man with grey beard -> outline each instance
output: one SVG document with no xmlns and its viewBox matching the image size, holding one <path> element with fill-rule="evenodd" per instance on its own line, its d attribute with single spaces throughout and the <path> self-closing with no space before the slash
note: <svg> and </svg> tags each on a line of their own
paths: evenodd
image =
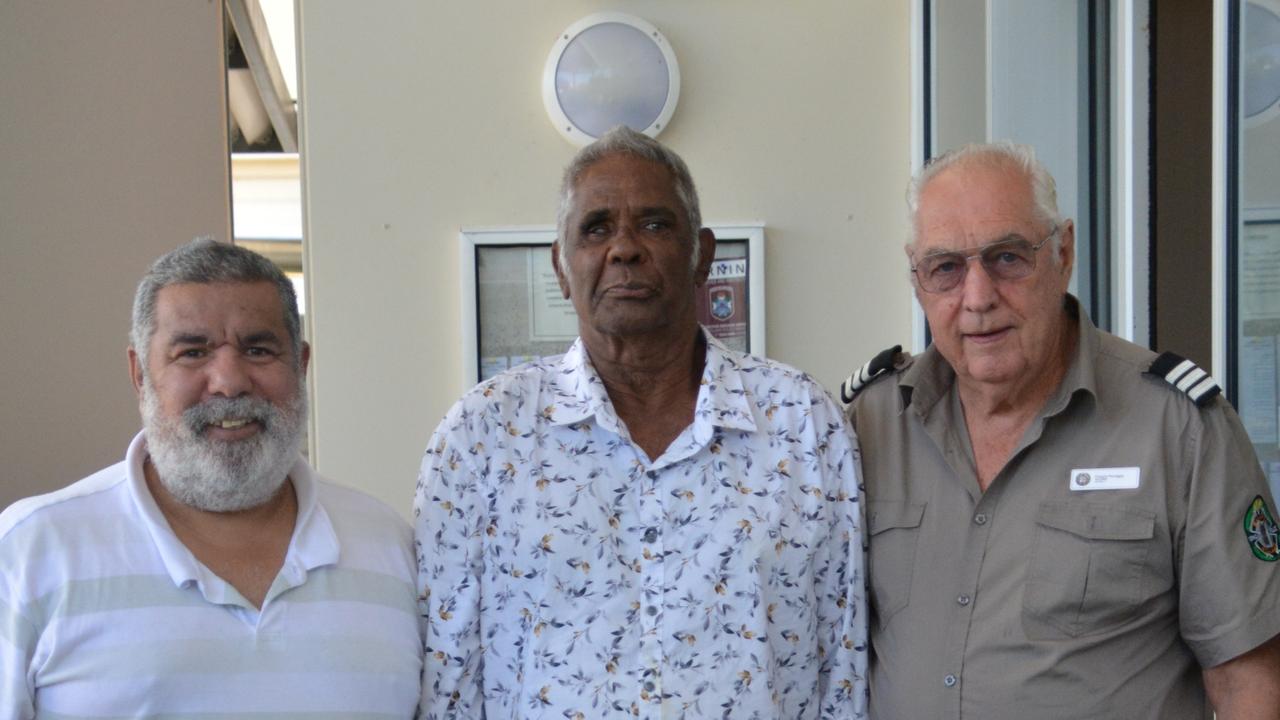
<svg viewBox="0 0 1280 720">
<path fill-rule="evenodd" d="M 257 713 L 284 713 L 292 717 L 412 717 L 419 697 L 422 648 L 415 605 L 415 561 L 409 528 L 398 515 L 373 499 L 320 478 L 299 453 L 307 415 L 305 377 L 309 359 L 291 281 L 266 258 L 241 248 L 201 238 L 160 257 L 143 277 L 135 298 L 127 361 L 144 423 L 122 461 L 55 493 L 19 501 L 0 514 L 0 720 L 41 717 L 240 717 Z"/>
</svg>

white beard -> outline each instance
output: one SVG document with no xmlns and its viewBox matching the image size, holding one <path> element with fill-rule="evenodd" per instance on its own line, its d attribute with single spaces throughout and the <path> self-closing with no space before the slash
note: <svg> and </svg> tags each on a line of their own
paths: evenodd
<svg viewBox="0 0 1280 720">
<path fill-rule="evenodd" d="M 305 388 L 300 381 L 295 397 L 278 407 L 265 400 L 254 398 L 213 398 L 185 410 L 180 418 L 164 417 L 150 378 L 144 378 L 141 409 L 148 451 L 162 485 L 178 500 L 188 506 L 211 512 L 234 512 L 259 506 L 271 499 L 283 485 L 295 461 L 301 444 L 306 408 Z M 231 418 L 253 419 L 263 424 L 263 431 L 245 440 L 230 442 L 210 439 L 203 433 L 207 425 Z"/>
</svg>

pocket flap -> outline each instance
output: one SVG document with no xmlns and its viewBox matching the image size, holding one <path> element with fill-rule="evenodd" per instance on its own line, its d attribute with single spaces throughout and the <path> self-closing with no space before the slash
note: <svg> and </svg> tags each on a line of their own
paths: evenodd
<svg viewBox="0 0 1280 720">
<path fill-rule="evenodd" d="M 921 523 L 926 504 L 916 504 L 899 501 L 870 501 L 868 505 L 868 531 L 870 535 L 875 535 L 889 529 L 900 528 L 917 528 Z"/>
<path fill-rule="evenodd" d="M 1037 520 L 1039 524 L 1089 539 L 1110 540 L 1145 540 L 1154 536 L 1155 513 L 1144 508 L 1127 505 L 1052 501 L 1041 503 Z"/>
</svg>

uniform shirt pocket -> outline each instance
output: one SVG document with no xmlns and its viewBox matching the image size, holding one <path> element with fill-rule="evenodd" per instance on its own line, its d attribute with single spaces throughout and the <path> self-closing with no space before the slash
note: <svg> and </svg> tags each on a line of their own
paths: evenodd
<svg viewBox="0 0 1280 720">
<path fill-rule="evenodd" d="M 874 619 L 883 629 L 893 616 L 908 605 L 912 581 L 912 573 L 922 518 L 926 505 L 895 501 L 869 501 L 868 512 L 870 599 Z"/>
<path fill-rule="evenodd" d="M 1156 513 L 1144 508 L 1130 505 L 1057 501 L 1047 501 L 1040 505 L 1023 601 L 1023 628 L 1029 638 L 1042 640 L 1090 636 L 1108 631 L 1128 620 L 1141 600 L 1153 543 Z"/>
</svg>

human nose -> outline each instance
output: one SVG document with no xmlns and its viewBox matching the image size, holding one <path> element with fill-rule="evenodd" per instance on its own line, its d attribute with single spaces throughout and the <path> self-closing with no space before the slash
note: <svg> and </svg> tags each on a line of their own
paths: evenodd
<svg viewBox="0 0 1280 720">
<path fill-rule="evenodd" d="M 982 312 L 988 310 L 995 305 L 997 296 L 995 282 L 988 269 L 983 263 L 979 254 L 975 254 L 965 257 L 966 269 L 965 274 L 961 281 L 963 306 L 967 311 Z"/>
<path fill-rule="evenodd" d="M 245 358 L 232 347 L 225 345 L 213 350 L 210 362 L 206 364 L 207 381 L 206 389 L 209 394 L 233 398 L 248 394 L 253 383 L 245 364 Z"/>
<path fill-rule="evenodd" d="M 637 239 L 635 230 L 628 225 L 623 225 L 618 230 L 610 241 L 607 259 L 609 263 L 631 264 L 639 261 L 643 253 L 643 247 Z"/>
</svg>

